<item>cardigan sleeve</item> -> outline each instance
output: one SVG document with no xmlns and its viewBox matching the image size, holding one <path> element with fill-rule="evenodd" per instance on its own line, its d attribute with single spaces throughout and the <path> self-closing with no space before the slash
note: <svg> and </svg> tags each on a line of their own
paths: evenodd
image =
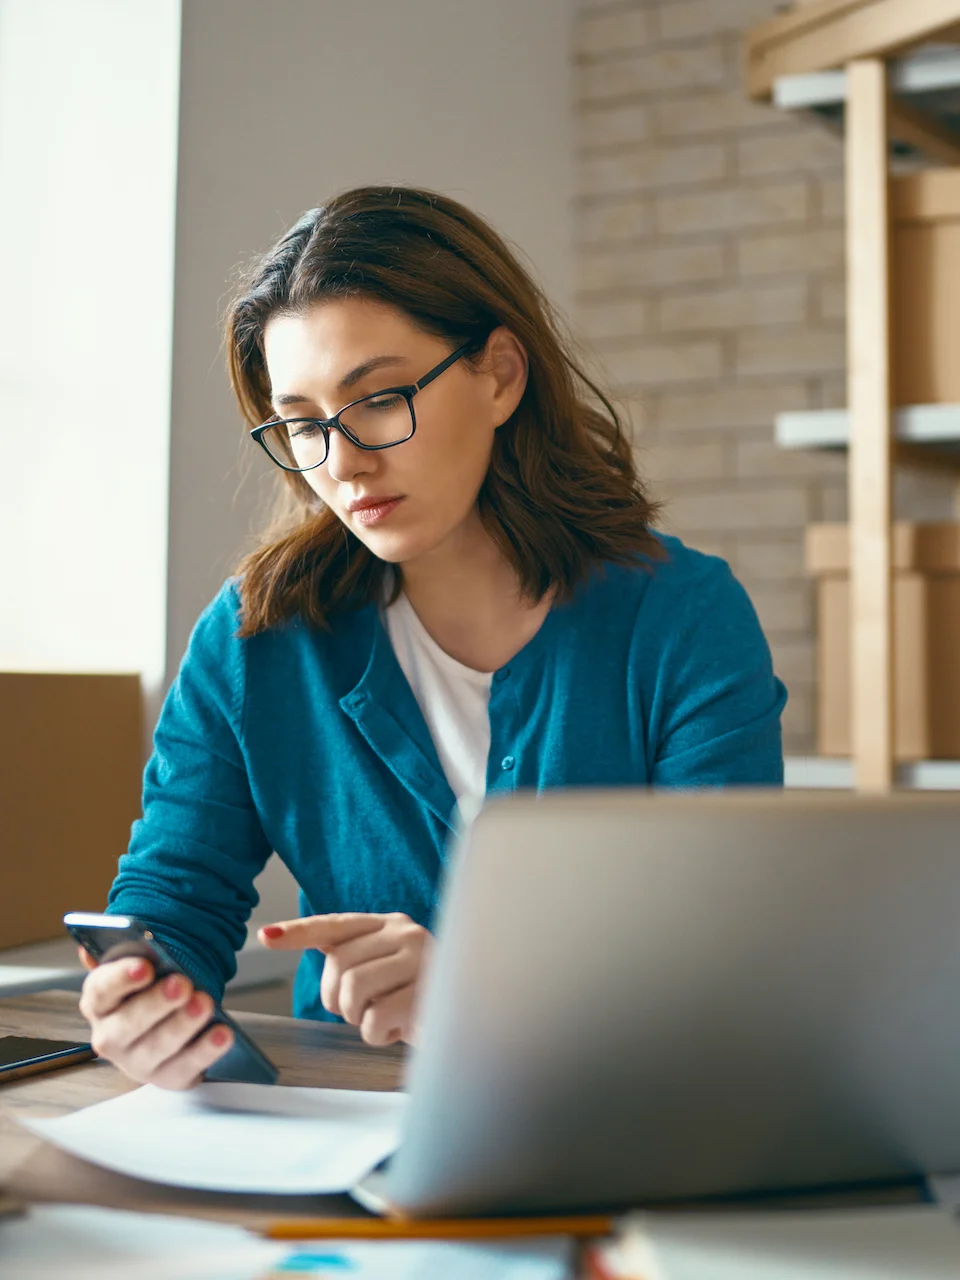
<svg viewBox="0 0 960 1280">
<path fill-rule="evenodd" d="M 109 897 L 108 911 L 142 918 L 196 982 L 217 999 L 236 970 L 235 954 L 244 944 L 247 920 L 258 899 L 253 883 L 271 852 L 254 805 L 243 753 L 241 731 L 244 700 L 244 641 L 237 639 L 237 598 L 234 586 L 228 583 L 197 622 L 177 677 L 165 701 L 155 733 L 153 753 L 144 772 L 143 817 L 134 824 L 128 852 L 122 857 Z"/>
<path fill-rule="evenodd" d="M 782 786 L 783 762 L 780 718 L 788 693 L 774 673 L 769 648 L 749 596 L 722 560 L 704 556 L 702 572 L 685 582 L 682 591 L 666 607 L 675 619 L 661 657 L 652 704 L 649 745 L 652 756 L 651 785 L 665 787 Z"/>
</svg>

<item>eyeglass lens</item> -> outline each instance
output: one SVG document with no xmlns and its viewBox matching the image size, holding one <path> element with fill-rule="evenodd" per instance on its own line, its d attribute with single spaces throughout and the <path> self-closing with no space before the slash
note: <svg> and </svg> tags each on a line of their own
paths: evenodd
<svg viewBox="0 0 960 1280">
<path fill-rule="evenodd" d="M 405 396 L 394 392 L 366 398 L 343 411 L 339 419 L 344 428 L 361 444 L 370 447 L 381 447 L 399 443 L 409 438 L 413 431 L 412 406 Z M 313 468 L 325 460 L 328 452 L 327 433 L 317 422 L 310 420 L 277 423 L 264 433 L 263 439 L 272 455 L 284 465 L 301 469 Z"/>
</svg>

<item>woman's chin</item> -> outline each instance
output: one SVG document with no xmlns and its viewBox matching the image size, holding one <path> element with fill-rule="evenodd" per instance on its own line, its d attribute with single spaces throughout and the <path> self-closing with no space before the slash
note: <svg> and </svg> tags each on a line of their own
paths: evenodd
<svg viewBox="0 0 960 1280">
<path fill-rule="evenodd" d="M 424 545 L 424 540 L 370 531 L 360 540 L 375 557 L 386 563 L 398 565 L 417 559 L 430 549 L 429 545 Z"/>
</svg>

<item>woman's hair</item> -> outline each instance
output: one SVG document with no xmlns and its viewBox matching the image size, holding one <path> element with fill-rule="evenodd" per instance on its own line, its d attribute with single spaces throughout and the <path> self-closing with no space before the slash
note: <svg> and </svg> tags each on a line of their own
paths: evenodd
<svg viewBox="0 0 960 1280">
<path fill-rule="evenodd" d="M 448 340 L 451 349 L 470 342 L 467 360 L 480 355 L 492 330 L 505 325 L 525 348 L 529 361 L 529 379 L 516 411 L 496 432 L 489 468 L 478 496 L 478 513 L 487 532 L 516 571 L 524 597 L 537 602 L 552 588 L 564 600 L 595 564 L 657 557 L 660 546 L 649 530 L 658 508 L 646 496 L 616 410 L 573 359 L 545 298 L 510 249 L 486 222 L 449 197 L 403 187 L 362 187 L 342 193 L 324 207 L 310 210 L 249 271 L 227 312 L 226 337 L 231 382 L 245 419 L 252 428 L 271 416 L 270 384 L 264 356 L 264 329 L 271 316 L 303 313 L 320 300 L 360 296 L 396 307 L 425 331 Z M 300 473 L 281 472 L 284 493 L 261 545 L 240 563 L 241 635 L 252 635 L 298 616 L 322 628 L 337 611 L 383 599 L 389 566 L 375 557 L 317 496 Z"/>
</svg>

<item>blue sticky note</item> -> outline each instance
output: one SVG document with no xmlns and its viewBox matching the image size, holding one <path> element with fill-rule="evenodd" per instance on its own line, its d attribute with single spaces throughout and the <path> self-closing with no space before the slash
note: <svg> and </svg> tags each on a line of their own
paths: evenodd
<svg viewBox="0 0 960 1280">
<path fill-rule="evenodd" d="M 355 1269 L 355 1264 L 342 1254 L 300 1251 L 289 1256 L 273 1269 L 278 1272 L 305 1274 L 315 1273 L 322 1270 L 344 1272 Z"/>
</svg>

